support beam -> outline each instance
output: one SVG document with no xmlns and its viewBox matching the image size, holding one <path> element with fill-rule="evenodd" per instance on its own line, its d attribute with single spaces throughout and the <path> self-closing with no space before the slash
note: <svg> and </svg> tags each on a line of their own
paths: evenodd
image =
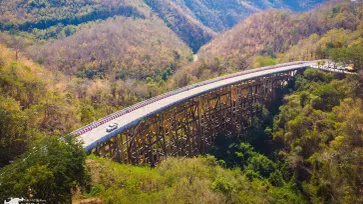
<svg viewBox="0 0 363 204">
<path fill-rule="evenodd" d="M 188 100 L 183 103 L 176 105 L 161 113 L 152 116 L 143 121 L 114 138 L 104 143 L 92 151 L 97 155 L 111 158 L 121 163 L 137 164 L 155 166 L 162 160 L 170 156 L 174 156 L 191 157 L 208 152 L 209 147 L 213 145 L 215 141 L 215 137 L 219 134 L 234 138 L 243 137 L 245 131 L 248 127 L 248 121 L 261 110 L 256 110 L 253 104 L 266 104 L 271 102 L 274 98 L 276 91 L 281 89 L 287 86 L 289 81 L 297 74 L 297 70 L 272 75 L 244 81 L 214 90 L 198 97 Z"/>
</svg>

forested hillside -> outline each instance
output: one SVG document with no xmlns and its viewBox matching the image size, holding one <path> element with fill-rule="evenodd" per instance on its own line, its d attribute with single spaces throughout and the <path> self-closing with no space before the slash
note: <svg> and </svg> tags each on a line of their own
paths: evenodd
<svg viewBox="0 0 363 204">
<path fill-rule="evenodd" d="M 194 52 L 197 52 L 200 47 L 210 41 L 216 34 L 210 29 L 181 9 L 173 2 L 169 0 L 146 0 L 145 2 L 154 10 L 179 37 L 191 47 Z"/>
<path fill-rule="evenodd" d="M 351 75 L 342 80 L 338 80 L 331 75 L 314 70 L 306 70 L 303 77 L 296 79 L 295 92 L 285 98 L 285 104 L 280 107 L 280 114 L 274 119 L 272 139 L 281 145 L 277 154 L 284 162 L 291 173 L 292 178 L 299 187 L 310 203 L 363 203 L 363 157 L 362 106 L 362 75 Z"/>
<path fill-rule="evenodd" d="M 231 28 L 245 18 L 253 13 L 271 8 L 287 9 L 294 11 L 302 11 L 310 9 L 320 3 L 325 2 L 322 0 L 300 1 L 290 0 L 268 1 L 269 0 L 246 1 L 231 0 L 227 1 L 199 0 L 146 0 L 146 2 L 158 12 L 161 16 L 169 17 L 164 13 L 158 11 L 172 7 L 177 8 L 181 12 L 198 21 L 215 31 L 218 32 Z M 158 9 L 156 6 L 162 7 Z"/>
<path fill-rule="evenodd" d="M 91 170 L 91 190 L 87 193 L 75 195 L 74 199 L 79 200 L 104 202 L 141 203 L 159 202 L 164 203 L 321 203 L 363 203 L 363 133 L 361 127 L 363 123 L 362 92 L 363 81 L 361 75 L 353 75 L 344 77 L 308 68 L 303 75 L 297 78 L 294 84 L 278 94 L 289 93 L 282 99 L 277 96 L 275 103 L 265 106 L 248 122 L 250 126 L 240 140 L 233 140 L 223 135 L 218 135 L 214 146 L 210 148 L 210 156 L 188 159 L 181 159 L 169 158 L 153 169 L 122 165 L 92 156 L 88 158 L 88 165 Z M 274 105 L 282 103 L 280 107 Z"/>
<path fill-rule="evenodd" d="M 198 52 L 199 62 L 191 66 L 187 66 L 177 74 L 176 83 L 182 85 L 183 83 L 178 82 L 180 78 L 187 78 L 191 81 L 202 78 L 202 79 L 240 70 L 254 68 L 283 62 L 287 62 L 297 60 L 311 60 L 329 58 L 329 51 L 334 48 L 346 48 L 361 47 L 362 23 L 362 11 L 363 7 L 362 3 L 353 3 L 349 1 L 338 2 L 326 3 L 308 12 L 299 14 L 278 10 L 270 10 L 252 15 L 231 30 L 224 33 L 205 46 Z"/>
<path fill-rule="evenodd" d="M 2 1 L 0 5 L 0 31 L 8 31 L 12 34 L 41 39 L 58 38 L 71 35 L 77 31 L 80 25 L 94 21 L 100 21 L 117 16 L 129 17 L 142 19 L 149 18 L 156 13 L 194 52 L 198 51 L 200 47 L 208 42 L 219 32 L 229 29 L 251 14 L 261 10 L 273 8 L 289 9 L 295 11 L 308 10 L 323 0 L 298 1 L 294 0 L 274 1 L 261 0 L 253 2 L 232 0 L 227 2 L 221 1 L 208 1 L 172 0 L 109 0 L 105 1 L 87 0 L 76 1 L 74 0 L 61 1 L 41 0 L 15 0 L 13 1 Z"/>
<path fill-rule="evenodd" d="M 267 8 L 285 8 L 297 11 L 309 9 L 321 1 L 261 0 L 257 1 L 167 0 L 69 0 L 65 1 L 43 0 L 0 1 L 0 200 L 11 197 L 44 199 L 51 203 L 69 203 L 73 201 L 83 203 L 320 203 L 363 203 L 363 38 L 363 4 L 344 1 L 326 3 L 308 12 L 298 13 L 275 9 L 253 14 Z M 197 158 L 168 158 L 154 168 L 121 164 L 91 155 L 87 157 L 80 142 L 67 134 L 73 130 L 140 101 L 189 84 L 233 72 L 295 60 L 313 60 L 327 58 L 337 63 L 354 65 L 357 73 L 349 75 L 340 75 L 309 69 L 288 84 L 286 89 L 277 91 L 274 103 L 262 105 L 254 104 L 256 115 L 246 122 L 249 126 L 236 141 L 222 135 L 217 135 L 208 155 L 201 155 Z M 192 52 L 215 37 L 213 41 L 200 49 L 195 59 Z M 222 34 L 218 33 L 236 25 L 233 29 Z"/>
<path fill-rule="evenodd" d="M 271 8 L 288 9 L 294 11 L 301 11 L 311 9 L 323 0 L 303 1 L 286 0 L 282 1 L 269 1 L 265 0 L 251 1 L 243 1 L 233 0 L 225 1 L 203 0 L 144 0 L 154 11 L 158 13 L 161 18 L 194 50 L 192 51 L 198 51 L 200 47 L 209 41 L 215 35 L 212 31 L 219 32 L 227 30 L 238 24 L 242 20 L 252 14 L 259 11 Z"/>
<path fill-rule="evenodd" d="M 1 133 L 0 142 L 0 166 L 6 165 L 11 160 L 12 160 L 25 151 L 30 143 L 47 135 L 60 135 L 67 134 L 76 129 L 114 112 L 143 100 L 151 96 L 159 94 L 166 89 L 162 76 L 168 77 L 171 74 L 172 70 L 157 71 L 153 74 L 154 78 L 149 78 L 149 83 L 126 79 L 111 82 L 107 80 L 98 79 L 92 80 L 66 76 L 57 70 L 49 71 L 40 65 L 29 60 L 24 57 L 15 50 L 0 45 L 0 90 L 1 94 L 0 99 L 0 129 Z M 160 81 L 155 82 L 154 79 Z"/>
<path fill-rule="evenodd" d="M 26 50 L 26 54 L 39 63 L 52 70 L 58 70 L 68 75 L 76 75 L 81 78 L 106 78 L 111 80 L 131 78 L 140 80 L 152 75 L 157 69 L 164 70 L 171 69 L 175 70 L 179 66 L 188 62 L 188 57 L 192 59 L 192 54 L 190 49 L 158 18 L 148 19 L 137 19 L 119 17 L 94 24 L 87 28 L 82 29 L 70 37 L 56 40 L 45 44 L 31 46 Z"/>
<path fill-rule="evenodd" d="M 165 80 L 180 67 L 193 60 L 192 54 L 188 47 L 195 52 L 202 46 L 215 37 L 219 32 L 230 28 L 252 13 L 269 8 L 286 8 L 294 10 L 307 9 L 321 1 L 298 1 L 276 1 L 272 3 L 268 1 L 245 2 L 233 1 L 226 3 L 211 1 L 198 1 L 140 0 L 76 1 L 71 0 L 62 2 L 43 0 L 17 1 L 3 1 L 0 5 L 0 28 L 3 32 L 0 36 L 0 41 L 15 49 L 24 53 L 34 61 L 39 63 L 51 70 L 57 70 L 69 75 L 75 75 L 81 78 L 105 78 L 113 80 L 130 78 L 143 81 L 147 78 L 156 78 L 152 74 L 156 72 L 162 74 Z M 170 70 L 164 75 L 164 70 Z"/>
<path fill-rule="evenodd" d="M 327 3 L 309 12 L 300 14 L 296 14 L 285 11 L 273 10 L 252 15 L 247 19 L 231 30 L 220 36 L 212 42 L 202 48 L 199 53 L 200 57 L 211 58 L 218 56 L 232 59 L 241 56 L 253 56 L 258 55 L 269 56 L 276 58 L 276 54 L 281 54 L 287 51 L 293 46 L 309 37 L 324 38 L 329 37 L 330 32 L 341 29 L 346 32 L 359 31 L 360 26 L 362 4 L 348 2 L 343 3 Z"/>
<path fill-rule="evenodd" d="M 63 89 L 59 86 L 60 76 L 56 77 L 55 75 L 36 64 L 23 58 L 19 58 L 15 62 L 15 52 L 14 52 L 0 45 L 0 89 L 1 93 L 0 100 L 0 130 L 1 134 L 0 141 L 0 166 L 4 165 L 25 151 L 29 143 L 44 136 L 46 133 L 62 134 L 67 133 L 77 126 L 80 122 L 75 114 L 77 107 L 73 98 L 66 95 Z"/>
<path fill-rule="evenodd" d="M 76 25 L 90 21 L 107 19 L 107 18 L 120 15 L 124 16 L 144 18 L 145 14 L 136 8 L 141 1 L 109 0 L 102 1 L 90 0 L 73 1 L 73 0 L 62 1 L 34 0 L 27 1 L 21 0 L 16 0 L 12 1 L 1 1 L 0 8 L 1 13 L 0 18 L 0 29 L 3 30 L 12 30 L 10 29 L 25 31 L 30 31 L 33 29 L 46 29 L 57 24 L 70 25 L 68 24 Z"/>
</svg>

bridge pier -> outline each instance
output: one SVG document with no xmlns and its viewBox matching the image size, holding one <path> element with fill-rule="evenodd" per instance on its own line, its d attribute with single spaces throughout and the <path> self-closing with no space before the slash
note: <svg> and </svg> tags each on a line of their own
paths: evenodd
<svg viewBox="0 0 363 204">
<path fill-rule="evenodd" d="M 248 121 L 252 119 L 260 110 L 255 109 L 253 104 L 265 104 L 270 102 L 274 99 L 276 91 L 286 87 L 288 83 L 298 72 L 296 71 L 291 71 L 243 81 L 214 90 L 174 106 L 162 112 L 150 117 L 105 143 L 92 151 L 97 155 L 111 158 L 121 163 L 140 164 L 146 164 L 154 166 L 162 160 L 170 156 L 194 157 L 200 154 L 207 153 L 209 149 L 215 142 L 215 137 L 219 134 L 236 138 L 241 137 L 248 127 Z"/>
</svg>

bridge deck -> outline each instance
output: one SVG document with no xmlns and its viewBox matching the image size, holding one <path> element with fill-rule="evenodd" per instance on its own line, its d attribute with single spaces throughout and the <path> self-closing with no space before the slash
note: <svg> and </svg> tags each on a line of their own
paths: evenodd
<svg viewBox="0 0 363 204">
<path fill-rule="evenodd" d="M 247 80 L 279 73 L 284 72 L 302 69 L 312 66 L 312 63 L 307 62 L 297 65 L 290 65 L 266 70 L 262 68 L 257 70 L 253 73 L 248 73 L 234 77 L 225 79 L 204 85 L 170 96 L 152 103 L 145 106 L 129 112 L 122 116 L 111 120 L 107 122 L 80 135 L 79 134 L 79 139 L 84 142 L 83 146 L 87 152 L 88 152 L 95 148 L 102 143 L 136 125 L 141 121 L 150 116 L 156 114 L 173 106 L 195 97 L 202 95 L 216 89 L 243 81 Z M 107 126 L 112 123 L 116 123 L 119 125 L 118 129 L 108 134 L 106 131 Z"/>
</svg>

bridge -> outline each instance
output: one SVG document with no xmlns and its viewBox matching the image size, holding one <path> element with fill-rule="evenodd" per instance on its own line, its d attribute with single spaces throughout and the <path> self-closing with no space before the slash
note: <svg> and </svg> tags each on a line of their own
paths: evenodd
<svg viewBox="0 0 363 204">
<path fill-rule="evenodd" d="M 248 120 L 254 116 L 259 110 L 254 104 L 263 104 L 273 100 L 277 90 L 283 89 L 298 73 L 302 73 L 305 68 L 312 67 L 318 68 L 313 62 L 294 62 L 240 72 L 206 81 L 182 88 L 147 100 L 110 115 L 71 133 L 83 142 L 83 146 L 86 152 L 113 159 L 121 163 L 142 164 L 149 164 L 153 166 L 163 159 L 169 156 L 182 156 L 191 157 L 207 152 L 209 147 L 214 143 L 215 136 L 221 133 L 227 137 L 238 137 L 248 126 Z M 105 132 L 110 123 L 118 123 L 118 128 L 111 132 Z M 326 70 L 331 71 L 342 72 L 337 70 Z"/>
</svg>

